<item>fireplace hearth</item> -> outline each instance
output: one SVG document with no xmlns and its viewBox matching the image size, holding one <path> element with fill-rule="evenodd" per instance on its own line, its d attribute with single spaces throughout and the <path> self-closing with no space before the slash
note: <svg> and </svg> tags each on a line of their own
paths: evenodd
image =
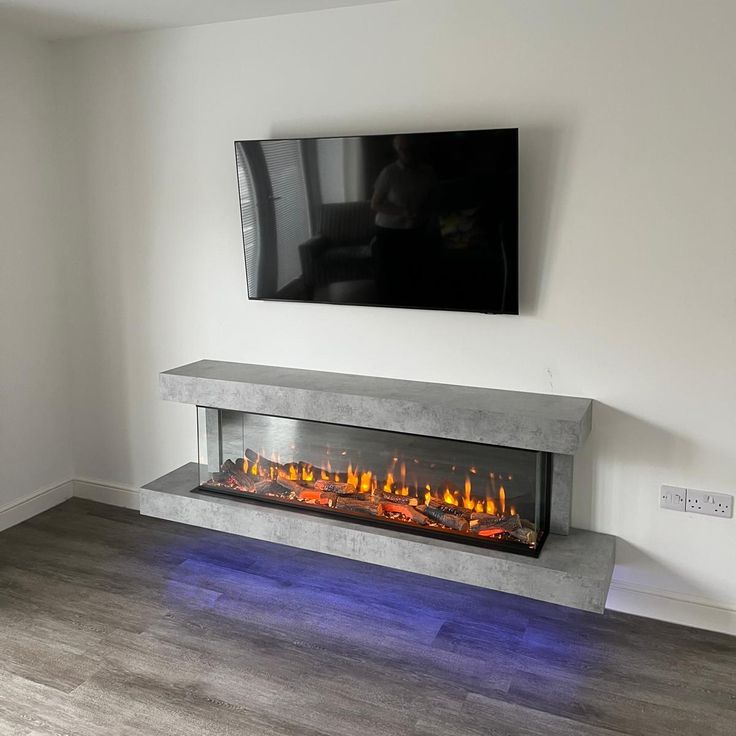
<svg viewBox="0 0 736 736">
<path fill-rule="evenodd" d="M 411 533 L 431 535 L 454 541 L 537 556 L 548 532 L 550 477 L 550 453 L 304 420 L 300 420 L 198 406 L 200 490 L 350 519 L 355 522 L 386 526 Z"/>
</svg>

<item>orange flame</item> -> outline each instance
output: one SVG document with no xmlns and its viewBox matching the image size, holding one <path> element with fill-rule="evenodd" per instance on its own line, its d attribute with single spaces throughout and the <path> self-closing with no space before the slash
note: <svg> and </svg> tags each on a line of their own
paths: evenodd
<svg viewBox="0 0 736 736">
<path fill-rule="evenodd" d="M 510 508 L 510 514 L 511 516 L 515 516 L 517 513 L 515 507 L 512 505 Z"/>
<path fill-rule="evenodd" d="M 431 500 L 431 492 L 429 491 L 427 491 L 424 497 L 426 506 L 427 505 L 429 505 Z"/>
<path fill-rule="evenodd" d="M 458 501 L 452 494 L 448 488 L 446 488 L 443 495 L 443 502 L 452 505 L 459 505 Z"/>
<path fill-rule="evenodd" d="M 475 509 L 476 512 L 481 513 L 483 512 L 484 508 L 482 501 L 478 501 L 476 504 Z"/>
<path fill-rule="evenodd" d="M 472 490 L 472 486 L 469 477 L 466 477 L 464 488 L 463 507 L 467 509 L 474 509 L 475 503 L 471 496 Z"/>
<path fill-rule="evenodd" d="M 357 467 L 354 472 L 351 462 L 348 467 L 347 474 L 346 482 L 356 487 L 359 487 L 359 478 L 357 472 Z"/>
<path fill-rule="evenodd" d="M 495 515 L 496 513 L 496 507 L 495 502 L 491 499 L 486 499 L 486 513 Z"/>
<path fill-rule="evenodd" d="M 368 492 L 371 490 L 372 482 L 371 484 L 372 475 L 373 474 L 369 471 L 361 473 L 359 487 L 361 492 Z"/>
<path fill-rule="evenodd" d="M 320 474 L 321 480 L 328 481 L 330 480 L 330 473 L 323 469 Z"/>
<path fill-rule="evenodd" d="M 499 490 L 499 497 L 501 512 L 503 514 L 505 514 L 506 504 L 506 495 L 505 490 L 502 484 Z"/>
<path fill-rule="evenodd" d="M 386 480 L 384 485 L 383 490 L 390 493 L 392 491 L 394 480 L 393 473 L 388 471 Z"/>
<path fill-rule="evenodd" d="M 290 466 L 289 467 L 289 479 L 293 481 L 297 481 L 299 479 L 298 476 L 298 472 L 296 467 L 292 465 Z"/>
</svg>

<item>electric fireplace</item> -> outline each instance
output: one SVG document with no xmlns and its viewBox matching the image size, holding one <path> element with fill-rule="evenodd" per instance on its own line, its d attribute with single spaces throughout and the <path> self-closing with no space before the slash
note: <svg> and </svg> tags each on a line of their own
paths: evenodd
<svg viewBox="0 0 736 736">
<path fill-rule="evenodd" d="M 199 491 L 230 495 L 249 502 L 276 504 L 304 513 L 316 513 L 389 528 L 538 557 L 549 529 L 552 453 L 331 423 L 198 406 Z"/>
</svg>

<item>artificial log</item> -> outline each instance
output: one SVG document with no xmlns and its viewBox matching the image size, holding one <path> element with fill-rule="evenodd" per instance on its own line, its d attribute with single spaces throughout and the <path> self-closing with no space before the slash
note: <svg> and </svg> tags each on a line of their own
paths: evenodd
<svg viewBox="0 0 736 736">
<path fill-rule="evenodd" d="M 537 541 L 537 531 L 523 527 L 520 528 L 512 530 L 510 533 L 513 537 L 522 542 L 529 545 L 535 545 Z"/>
<path fill-rule="evenodd" d="M 353 484 L 322 480 L 317 480 L 313 482 L 315 490 L 336 493 L 340 495 L 349 495 L 356 494 L 357 490 Z"/>
<path fill-rule="evenodd" d="M 490 529 L 499 528 L 504 529 L 500 517 L 495 517 L 489 514 L 488 518 L 480 519 L 471 519 L 469 523 L 471 531 L 479 532 Z"/>
<path fill-rule="evenodd" d="M 256 495 L 263 496 L 286 496 L 286 490 L 270 479 L 260 479 L 255 482 L 253 490 Z"/>
<path fill-rule="evenodd" d="M 470 525 L 472 529 L 476 529 L 489 528 L 494 525 L 503 518 L 501 515 L 485 513 L 483 512 L 472 512 L 470 516 Z"/>
<path fill-rule="evenodd" d="M 339 496 L 333 492 L 327 492 L 311 489 L 303 488 L 298 492 L 297 497 L 303 501 L 314 501 L 321 505 L 325 505 L 330 507 L 334 507 Z"/>
<path fill-rule="evenodd" d="M 401 515 L 405 520 L 422 525 L 426 525 L 428 521 L 427 517 L 421 513 L 414 507 L 404 503 L 382 503 L 382 512 L 396 513 Z"/>
<path fill-rule="evenodd" d="M 391 503 L 402 504 L 412 506 L 418 506 L 419 501 L 416 497 L 399 495 L 384 491 L 382 491 L 380 497 L 381 500 L 391 502 Z"/>
<path fill-rule="evenodd" d="M 522 528 L 521 520 L 518 514 L 517 515 L 506 517 L 501 520 L 498 525 L 504 529 L 509 532 L 513 532 Z"/>
<path fill-rule="evenodd" d="M 262 456 L 253 450 L 249 448 L 245 450 L 245 457 L 253 464 L 257 465 L 261 471 L 269 474 L 273 471 L 274 474 L 284 470 L 284 466 L 278 462 L 272 461 Z"/>
<path fill-rule="evenodd" d="M 502 518 L 499 514 L 491 514 L 483 512 L 472 512 L 470 515 L 471 520 L 488 520 L 492 519 L 494 520 L 498 520 Z"/>
<path fill-rule="evenodd" d="M 443 503 L 436 499 L 431 499 L 429 503 L 429 507 L 435 508 L 441 511 L 462 517 L 466 519 L 470 519 L 473 513 L 472 510 L 462 507 Z"/>
<path fill-rule="evenodd" d="M 339 496 L 334 508 L 339 511 L 343 511 L 353 513 L 367 514 L 373 516 L 381 515 L 383 508 L 383 504 L 377 503 L 371 499 L 360 499 L 350 496 Z"/>
<path fill-rule="evenodd" d="M 234 479 L 237 484 L 245 490 L 252 491 L 255 482 L 253 477 L 249 476 L 243 469 L 243 458 L 238 458 L 237 462 L 227 459 L 222 466 L 222 472 L 227 474 Z"/>
<path fill-rule="evenodd" d="M 303 486 L 296 482 L 291 480 L 285 472 L 279 471 L 276 478 L 277 484 L 286 490 L 297 495 L 303 490 L 305 490 Z"/>
<path fill-rule="evenodd" d="M 463 532 L 468 531 L 469 527 L 469 521 L 462 517 L 451 513 L 445 512 L 435 507 L 424 505 L 420 505 L 416 509 L 432 520 L 447 527 Z"/>
</svg>

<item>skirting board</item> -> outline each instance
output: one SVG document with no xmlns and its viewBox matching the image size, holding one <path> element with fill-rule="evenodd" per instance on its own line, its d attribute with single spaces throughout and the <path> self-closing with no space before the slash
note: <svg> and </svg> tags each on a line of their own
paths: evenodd
<svg viewBox="0 0 736 736">
<path fill-rule="evenodd" d="M 611 583 L 606 604 L 607 609 L 672 623 L 729 634 L 736 637 L 736 607 L 706 599 L 687 595 L 682 593 L 632 585 L 621 581 L 616 581 L 615 576 Z"/>
<path fill-rule="evenodd" d="M 622 581 L 617 581 L 614 574 L 606 604 L 607 609 L 689 626 L 736 635 L 736 608 L 705 599 L 688 597 L 681 593 L 641 587 L 634 587 Z M 20 523 L 65 501 L 73 496 L 121 507 L 138 510 L 140 505 L 140 490 L 111 483 L 77 479 L 37 491 L 0 508 L 0 531 Z"/>
<path fill-rule="evenodd" d="M 74 494 L 74 484 L 72 480 L 41 489 L 0 507 L 0 531 L 4 530 L 29 519 L 71 498 Z"/>
<path fill-rule="evenodd" d="M 119 507 L 136 510 L 140 510 L 140 490 L 132 487 L 126 487 L 98 481 L 76 479 L 74 483 L 74 497 L 81 498 Z"/>
</svg>

